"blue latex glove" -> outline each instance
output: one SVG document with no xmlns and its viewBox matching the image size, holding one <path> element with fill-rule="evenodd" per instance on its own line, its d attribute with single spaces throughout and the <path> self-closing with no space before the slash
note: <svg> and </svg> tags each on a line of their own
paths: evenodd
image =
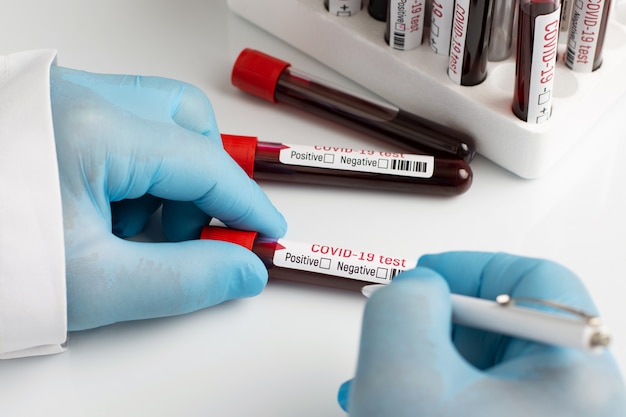
<svg viewBox="0 0 626 417">
<path fill-rule="evenodd" d="M 393 416 L 486 417 L 622 417 L 626 415 L 626 392 L 621 375 L 610 353 L 595 354 L 581 351 L 544 345 L 451 324 L 450 292 L 493 300 L 499 294 L 509 294 L 513 297 L 529 297 L 552 300 L 595 313 L 595 308 L 580 280 L 564 267 L 549 261 L 499 254 L 459 252 L 425 256 L 420 259 L 418 268 L 399 275 L 391 285 L 374 293 L 367 303 L 364 315 L 359 359 L 355 378 L 342 386 L 339 391 L 339 402 L 354 417 L 374 416 L 383 417 Z"/>
<path fill-rule="evenodd" d="M 162 220 L 165 234 L 175 241 L 198 238 L 200 228 L 213 216 L 233 227 L 258 231 L 268 236 L 279 237 L 285 234 L 286 223 L 264 193 L 238 166 L 223 149 L 210 102 L 198 88 L 174 80 L 152 77 L 100 75 L 54 66 L 51 70 L 51 98 L 62 195 L 67 273 L 68 325 L 71 330 L 86 329 L 122 321 L 182 314 L 217 304 L 225 300 L 256 295 L 263 289 L 267 279 L 267 271 L 258 257 L 237 245 L 200 240 L 156 243 L 127 241 L 118 237 L 131 235 L 141 230 L 155 210 L 163 203 Z"/>
</svg>

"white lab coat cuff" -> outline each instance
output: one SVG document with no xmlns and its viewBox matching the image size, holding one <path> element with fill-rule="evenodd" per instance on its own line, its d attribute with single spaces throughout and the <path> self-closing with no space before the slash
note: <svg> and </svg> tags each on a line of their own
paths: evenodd
<svg viewBox="0 0 626 417">
<path fill-rule="evenodd" d="M 50 97 L 50 66 L 54 64 L 56 52 L 49 50 L 0 55 L 0 359 L 62 352 L 67 336 L 65 269 L 62 210 Z"/>
</svg>

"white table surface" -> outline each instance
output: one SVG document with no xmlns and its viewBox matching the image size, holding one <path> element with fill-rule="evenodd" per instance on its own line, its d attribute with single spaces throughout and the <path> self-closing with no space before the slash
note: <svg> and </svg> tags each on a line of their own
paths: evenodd
<svg viewBox="0 0 626 417">
<path fill-rule="evenodd" d="M 344 415 L 336 403 L 337 388 L 355 372 L 363 300 L 359 295 L 337 290 L 274 282 L 259 297 L 231 302 L 187 316 L 123 324 L 72 334 L 69 351 L 60 355 L 0 362 L 0 415 L 5 416 L 274 416 L 327 417 Z M 587 138 L 541 180 L 523 180 L 479 156 L 472 164 L 475 182 L 468 193 L 452 199 L 271 183 L 260 184 L 290 222 L 287 238 L 304 242 L 317 241 L 382 249 L 406 256 L 457 249 L 500 251 L 550 258 L 566 265 L 583 278 L 615 336 L 613 350 L 623 370 L 626 365 L 626 346 L 623 317 L 626 306 L 626 193 L 620 160 L 626 155 L 625 97 L 589 133 Z M 135 0 L 131 1 L 23 0 L 4 4 L 0 19 L 0 53 L 36 48 L 57 48 L 60 65 L 92 71 L 166 76 L 191 82 L 204 90 L 213 103 L 222 133 L 256 135 L 268 140 L 306 144 L 329 144 L 362 148 L 381 148 L 381 143 L 286 106 L 275 106 L 246 95 L 230 85 L 230 71 L 234 60 L 243 47 L 253 47 L 291 62 L 295 67 L 355 89 L 351 82 L 231 13 L 224 0 Z"/>
</svg>

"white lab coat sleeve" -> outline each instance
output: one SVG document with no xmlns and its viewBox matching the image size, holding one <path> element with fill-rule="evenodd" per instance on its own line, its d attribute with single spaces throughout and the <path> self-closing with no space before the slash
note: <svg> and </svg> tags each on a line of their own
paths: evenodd
<svg viewBox="0 0 626 417">
<path fill-rule="evenodd" d="M 0 358 L 8 358 L 56 353 L 63 351 L 67 335 L 65 265 L 61 198 L 50 98 L 50 66 L 55 63 L 56 51 L 40 50 L 0 56 Z"/>
</svg>

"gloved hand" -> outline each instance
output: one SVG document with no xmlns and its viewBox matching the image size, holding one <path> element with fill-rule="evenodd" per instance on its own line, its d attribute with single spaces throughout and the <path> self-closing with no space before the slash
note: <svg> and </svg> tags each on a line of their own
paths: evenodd
<svg viewBox="0 0 626 417">
<path fill-rule="evenodd" d="M 238 166 L 223 149 L 210 102 L 200 90 L 190 85 L 164 78 L 94 74 L 54 66 L 51 70 L 51 95 L 54 127 L 62 195 L 67 273 L 68 325 L 70 330 L 86 329 L 121 321 L 182 314 L 214 305 L 229 299 L 255 295 L 263 289 L 267 279 L 267 270 L 257 256 L 233 244 L 197 240 L 201 227 L 213 216 L 233 227 L 258 231 L 268 236 L 281 237 L 286 231 L 286 222 L 262 191 Z M 162 226 L 169 239 L 182 242 L 137 242 L 120 239 L 139 232 L 162 202 Z"/>
<path fill-rule="evenodd" d="M 570 271 L 552 262 L 503 254 L 457 252 L 421 257 L 416 269 L 397 276 L 392 284 L 374 293 L 365 307 L 359 359 L 355 378 L 340 387 L 338 398 L 341 405 L 354 417 L 400 417 L 404 416 L 473 417 L 617 417 L 626 415 L 626 392 L 623 380 L 610 352 L 599 354 L 539 344 L 451 324 L 450 292 L 493 300 L 499 294 L 552 300 L 595 314 L 595 308 L 580 280 Z"/>
</svg>

